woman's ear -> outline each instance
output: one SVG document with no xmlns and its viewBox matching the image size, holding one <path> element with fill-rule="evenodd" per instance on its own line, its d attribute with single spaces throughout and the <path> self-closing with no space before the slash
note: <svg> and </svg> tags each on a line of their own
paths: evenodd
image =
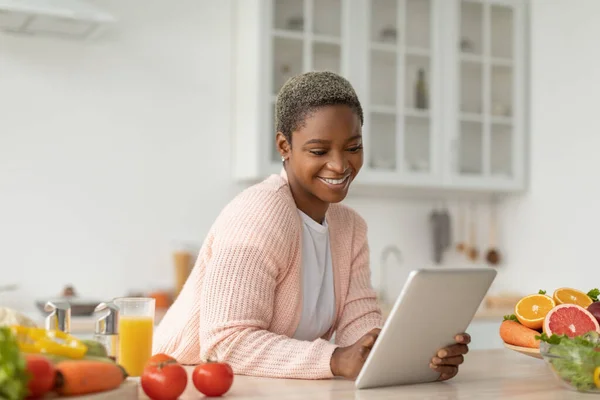
<svg viewBox="0 0 600 400">
<path fill-rule="evenodd" d="M 291 146 L 290 144 L 285 137 L 282 132 L 278 132 L 276 136 L 276 147 L 283 159 L 287 160 L 289 158 L 291 151 Z"/>
</svg>

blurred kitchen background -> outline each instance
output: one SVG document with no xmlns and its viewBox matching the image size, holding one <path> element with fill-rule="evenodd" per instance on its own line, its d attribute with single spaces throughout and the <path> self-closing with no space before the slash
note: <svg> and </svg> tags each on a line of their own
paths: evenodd
<svg viewBox="0 0 600 400">
<path fill-rule="evenodd" d="M 483 315 L 480 347 L 500 345 L 496 327 L 515 296 L 567 286 L 587 291 L 600 285 L 596 250 L 600 213 L 596 175 L 600 168 L 600 121 L 597 108 L 600 103 L 600 0 L 178 0 L 164 1 L 120 0 L 82 1 L 0 0 L 0 115 L 0 291 L 0 305 L 40 317 L 36 302 L 59 296 L 75 296 L 83 304 L 134 293 L 155 294 L 166 306 L 193 259 L 212 223 L 224 205 L 242 189 L 282 167 L 274 151 L 273 110 L 276 92 L 287 78 L 302 71 L 329 69 L 343 74 L 353 83 L 365 108 L 365 165 L 346 202 L 368 221 L 373 283 L 385 304 L 396 298 L 411 268 L 486 265 L 499 271 L 484 308 L 498 307 L 498 311 Z"/>
</svg>

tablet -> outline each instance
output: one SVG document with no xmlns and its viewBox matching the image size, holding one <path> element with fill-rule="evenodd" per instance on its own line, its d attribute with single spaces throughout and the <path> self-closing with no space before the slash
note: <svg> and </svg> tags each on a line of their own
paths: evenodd
<svg viewBox="0 0 600 400">
<path fill-rule="evenodd" d="M 454 338 L 456 334 L 465 332 L 477 311 L 497 274 L 494 268 L 448 268 L 442 267 L 416 270 L 411 272 L 386 321 L 379 336 L 355 382 L 356 388 L 361 389 L 408 384 L 431 382 L 439 379 L 439 374 L 429 367 L 430 361 L 440 348 L 455 343 Z"/>
</svg>

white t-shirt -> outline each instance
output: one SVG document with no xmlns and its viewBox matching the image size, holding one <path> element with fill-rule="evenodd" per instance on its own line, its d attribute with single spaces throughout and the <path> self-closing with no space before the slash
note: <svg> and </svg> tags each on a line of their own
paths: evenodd
<svg viewBox="0 0 600 400">
<path fill-rule="evenodd" d="M 335 297 L 328 225 L 326 221 L 321 225 L 304 213 L 298 210 L 303 222 L 301 268 L 302 266 L 302 306 L 300 323 L 294 335 L 294 339 L 312 341 L 324 335 L 331 327 L 334 322 L 335 314 Z"/>
</svg>

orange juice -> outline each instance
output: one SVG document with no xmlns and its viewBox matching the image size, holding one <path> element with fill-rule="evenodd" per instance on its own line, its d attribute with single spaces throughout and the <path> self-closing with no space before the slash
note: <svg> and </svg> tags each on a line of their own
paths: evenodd
<svg viewBox="0 0 600 400">
<path fill-rule="evenodd" d="M 145 365 L 151 356 L 152 351 L 152 347 L 154 322 L 152 317 L 136 316 L 121 316 L 119 319 L 119 341 L 118 362 L 127 372 L 129 376 L 136 377 L 141 376 Z"/>
</svg>

